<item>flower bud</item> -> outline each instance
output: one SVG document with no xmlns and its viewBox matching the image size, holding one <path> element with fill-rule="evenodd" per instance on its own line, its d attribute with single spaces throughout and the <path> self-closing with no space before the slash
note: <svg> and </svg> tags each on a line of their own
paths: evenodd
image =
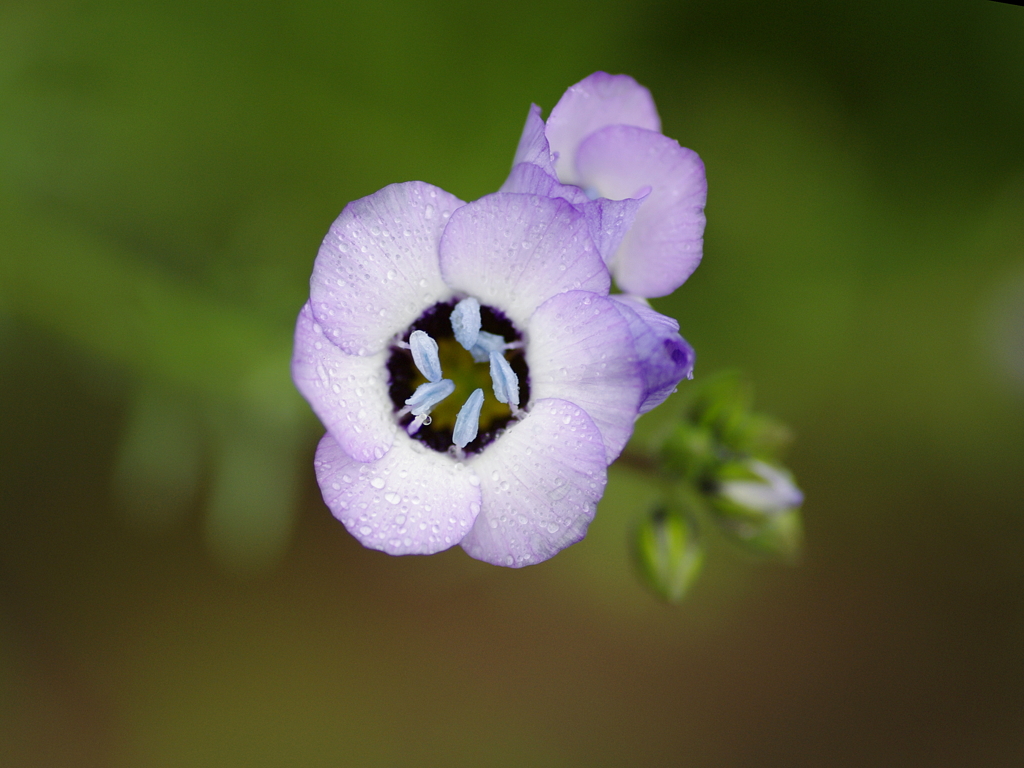
<svg viewBox="0 0 1024 768">
<path fill-rule="evenodd" d="M 635 552 L 638 566 L 644 579 L 657 594 L 670 602 L 679 602 L 684 596 L 700 570 L 703 558 L 703 549 L 699 543 L 695 521 L 689 516 L 679 512 L 658 508 L 649 514 L 638 528 L 635 537 Z"/>
<path fill-rule="evenodd" d="M 711 501 L 717 522 L 727 534 L 755 553 L 792 559 L 797 555 L 802 539 L 802 526 L 799 508 L 803 501 L 803 494 L 795 485 L 790 474 L 785 470 L 754 459 L 724 464 L 720 470 L 717 481 L 717 490 Z"/>
<path fill-rule="evenodd" d="M 786 470 L 772 466 L 756 459 L 751 459 L 743 463 L 738 477 L 727 477 L 719 481 L 718 492 L 722 500 L 728 505 L 757 516 L 778 514 L 801 505 L 803 501 L 803 494 L 794 484 L 791 476 Z M 729 467 L 734 465 L 727 465 L 722 474 L 728 473 Z"/>
</svg>

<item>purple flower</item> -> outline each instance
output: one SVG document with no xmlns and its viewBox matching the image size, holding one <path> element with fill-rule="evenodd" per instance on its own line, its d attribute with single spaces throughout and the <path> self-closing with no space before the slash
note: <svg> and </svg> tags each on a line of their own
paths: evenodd
<svg viewBox="0 0 1024 768">
<path fill-rule="evenodd" d="M 348 205 L 330 229 L 320 249 L 312 274 L 310 301 L 302 308 L 296 329 L 293 379 L 328 430 L 316 452 L 315 471 L 329 509 L 363 545 L 393 554 L 430 554 L 459 543 L 471 556 L 492 563 L 517 567 L 542 561 L 583 537 L 606 484 L 606 467 L 623 450 L 639 412 L 677 383 L 666 381 L 663 362 L 666 333 L 651 322 L 652 309 L 608 297 L 610 276 L 591 232 L 594 218 L 558 196 L 497 193 L 468 204 L 422 181 L 392 185 Z M 609 216 L 605 226 L 613 240 L 624 223 Z"/>
<path fill-rule="evenodd" d="M 329 230 L 314 265 L 309 302 L 301 310 L 296 329 L 293 379 L 327 429 L 313 462 L 323 495 L 331 511 L 363 545 L 393 554 L 429 554 L 460 544 L 471 556 L 492 563 L 517 567 L 543 561 L 584 536 L 606 484 L 606 468 L 623 450 L 637 416 L 660 404 L 693 369 L 693 350 L 678 334 L 678 323 L 652 310 L 643 297 L 667 294 L 684 281 L 700 260 L 706 187 L 699 157 L 658 133 L 659 121 L 648 92 L 629 78 L 598 73 L 567 91 L 545 124 L 532 106 L 511 174 L 500 192 L 468 204 L 422 181 L 393 185 L 348 205 Z M 612 275 L 628 294 L 609 296 Z"/>
<path fill-rule="evenodd" d="M 592 234 L 618 286 L 627 293 L 648 298 L 667 295 L 681 285 L 697 267 L 702 256 L 707 185 L 703 164 L 697 154 L 660 133 L 660 120 L 649 92 L 629 76 L 597 72 L 567 90 L 544 123 L 538 106 L 532 105 L 515 157 L 512 173 L 501 190 L 508 192 L 529 192 L 562 197 L 580 208 L 587 215 Z"/>
</svg>

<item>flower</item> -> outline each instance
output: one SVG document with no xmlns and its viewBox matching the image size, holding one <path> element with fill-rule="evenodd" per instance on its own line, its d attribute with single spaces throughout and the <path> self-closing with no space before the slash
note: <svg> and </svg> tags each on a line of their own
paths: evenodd
<svg viewBox="0 0 1024 768">
<path fill-rule="evenodd" d="M 665 295 L 682 283 L 700 261 L 705 186 L 701 160 L 658 132 L 660 124 L 649 93 L 630 78 L 597 73 L 566 92 L 545 125 L 536 106 L 532 106 L 511 173 L 501 191 L 468 204 L 422 181 L 392 185 L 347 206 L 326 235 L 313 269 L 310 297 L 297 322 L 292 370 L 295 383 L 327 428 L 314 462 L 320 488 L 332 513 L 366 546 L 394 554 L 429 554 L 459 544 L 475 559 L 515 567 L 542 561 L 583 537 L 605 487 L 607 467 L 624 449 L 636 417 L 663 402 L 684 376 L 692 377 L 694 351 L 678 334 L 678 323 L 652 310 L 644 297 Z M 609 296 L 612 274 L 627 294 Z"/>
<path fill-rule="evenodd" d="M 619 287 L 627 293 L 649 298 L 667 295 L 681 285 L 697 267 L 702 256 L 707 186 L 703 163 L 696 153 L 660 133 L 660 119 L 649 91 L 628 76 L 596 72 L 567 90 L 544 123 L 538 106 L 532 105 L 515 156 L 512 173 L 501 190 L 508 192 L 530 192 L 559 196 L 581 207 L 588 215 L 594 237 Z M 609 217 L 626 226 L 603 226 Z"/>
<path fill-rule="evenodd" d="M 515 567 L 543 561 L 584 536 L 606 484 L 606 466 L 618 456 L 630 436 L 636 415 L 670 391 L 685 372 L 686 360 L 672 362 L 669 349 L 683 351 L 671 320 L 642 305 L 608 296 L 611 278 L 592 236 L 588 216 L 563 198 L 532 194 L 497 193 L 467 204 L 429 183 L 412 182 L 390 186 L 347 206 L 325 236 L 314 266 L 309 300 L 298 317 L 292 370 L 295 383 L 328 430 L 316 452 L 315 471 L 327 506 L 363 545 L 393 554 L 430 554 L 459 543 L 475 559 Z M 451 402 L 464 403 L 454 418 L 438 416 Z M 489 373 L 491 382 L 468 392 L 473 380 Z M 454 381 L 470 380 L 460 393 Z"/>
</svg>

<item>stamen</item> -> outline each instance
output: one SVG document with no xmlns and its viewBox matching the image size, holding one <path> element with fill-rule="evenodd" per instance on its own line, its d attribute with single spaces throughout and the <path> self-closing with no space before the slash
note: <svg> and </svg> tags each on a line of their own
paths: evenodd
<svg viewBox="0 0 1024 768">
<path fill-rule="evenodd" d="M 457 303 L 451 313 L 450 319 L 455 339 L 467 350 L 471 350 L 477 341 L 481 326 L 480 304 L 475 298 L 469 297 Z"/>
<path fill-rule="evenodd" d="M 483 390 L 478 387 L 469 397 L 458 413 L 453 433 L 453 442 L 460 450 L 477 437 L 480 414 L 484 398 Z"/>
<path fill-rule="evenodd" d="M 413 331 L 409 338 L 409 344 L 415 365 L 422 375 L 430 382 L 439 382 L 443 376 L 439 358 L 437 342 L 425 332 L 421 330 Z"/>
<path fill-rule="evenodd" d="M 484 331 L 480 331 L 475 344 L 470 351 L 475 362 L 479 363 L 488 362 L 491 352 L 503 352 L 508 346 L 502 336 Z"/>
<path fill-rule="evenodd" d="M 438 382 L 431 382 L 420 385 L 409 399 L 405 400 L 406 406 L 397 415 L 401 417 L 410 412 L 416 417 L 407 428 L 408 434 L 413 435 L 429 418 L 430 410 L 452 393 L 456 389 L 453 380 L 443 379 Z"/>
<path fill-rule="evenodd" d="M 489 356 L 490 364 L 490 371 L 495 397 L 500 402 L 510 404 L 514 412 L 518 409 L 519 401 L 519 385 L 518 378 L 505 358 L 497 352 L 492 351 Z"/>
</svg>

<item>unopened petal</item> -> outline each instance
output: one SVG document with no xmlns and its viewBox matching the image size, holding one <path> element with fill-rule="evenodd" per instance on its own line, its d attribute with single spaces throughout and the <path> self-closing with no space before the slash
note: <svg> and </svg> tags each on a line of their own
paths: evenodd
<svg viewBox="0 0 1024 768">
<path fill-rule="evenodd" d="M 564 183 L 582 186 L 573 163 L 577 149 L 583 140 L 593 132 L 610 125 L 630 125 L 658 132 L 661 126 L 660 119 L 649 91 L 627 75 L 613 75 L 603 72 L 596 72 L 568 89 L 550 114 L 546 127 L 546 136 L 550 145 L 550 151 L 558 155 L 554 165 L 559 179 Z"/>
<path fill-rule="evenodd" d="M 442 189 L 420 182 L 409 182 L 389 186 L 369 196 L 350 203 L 332 225 L 320 248 L 311 279 L 311 303 L 314 315 L 328 337 L 346 353 L 357 355 L 374 354 L 383 350 L 395 334 L 403 331 L 428 307 L 451 296 L 451 292 L 441 279 L 438 263 L 438 241 L 451 213 L 464 203 Z"/>
<path fill-rule="evenodd" d="M 383 551 L 391 555 L 430 554 L 446 549 L 459 542 L 470 529 L 480 509 L 481 497 L 479 482 L 467 466 L 402 435 L 384 458 L 371 464 L 352 461 L 328 432 L 321 441 L 317 449 L 314 466 L 324 500 L 334 516 L 366 547 Z"/>
<path fill-rule="evenodd" d="M 292 373 L 295 384 L 329 432 L 334 435 L 343 450 L 357 461 L 370 462 L 382 457 L 391 447 L 397 427 L 389 394 L 385 351 L 365 358 L 346 354 L 328 340 L 321 326 L 315 321 L 308 303 L 300 313 L 296 326 Z"/>
<path fill-rule="evenodd" d="M 461 542 L 462 547 L 474 558 L 498 565 L 520 567 L 540 562 L 583 538 L 606 485 L 605 451 L 599 431 L 585 411 L 574 404 L 559 400 L 549 399 L 536 402 L 528 416 L 520 422 L 513 423 L 504 434 L 470 463 L 481 481 L 482 510 L 469 534 Z"/>
</svg>

